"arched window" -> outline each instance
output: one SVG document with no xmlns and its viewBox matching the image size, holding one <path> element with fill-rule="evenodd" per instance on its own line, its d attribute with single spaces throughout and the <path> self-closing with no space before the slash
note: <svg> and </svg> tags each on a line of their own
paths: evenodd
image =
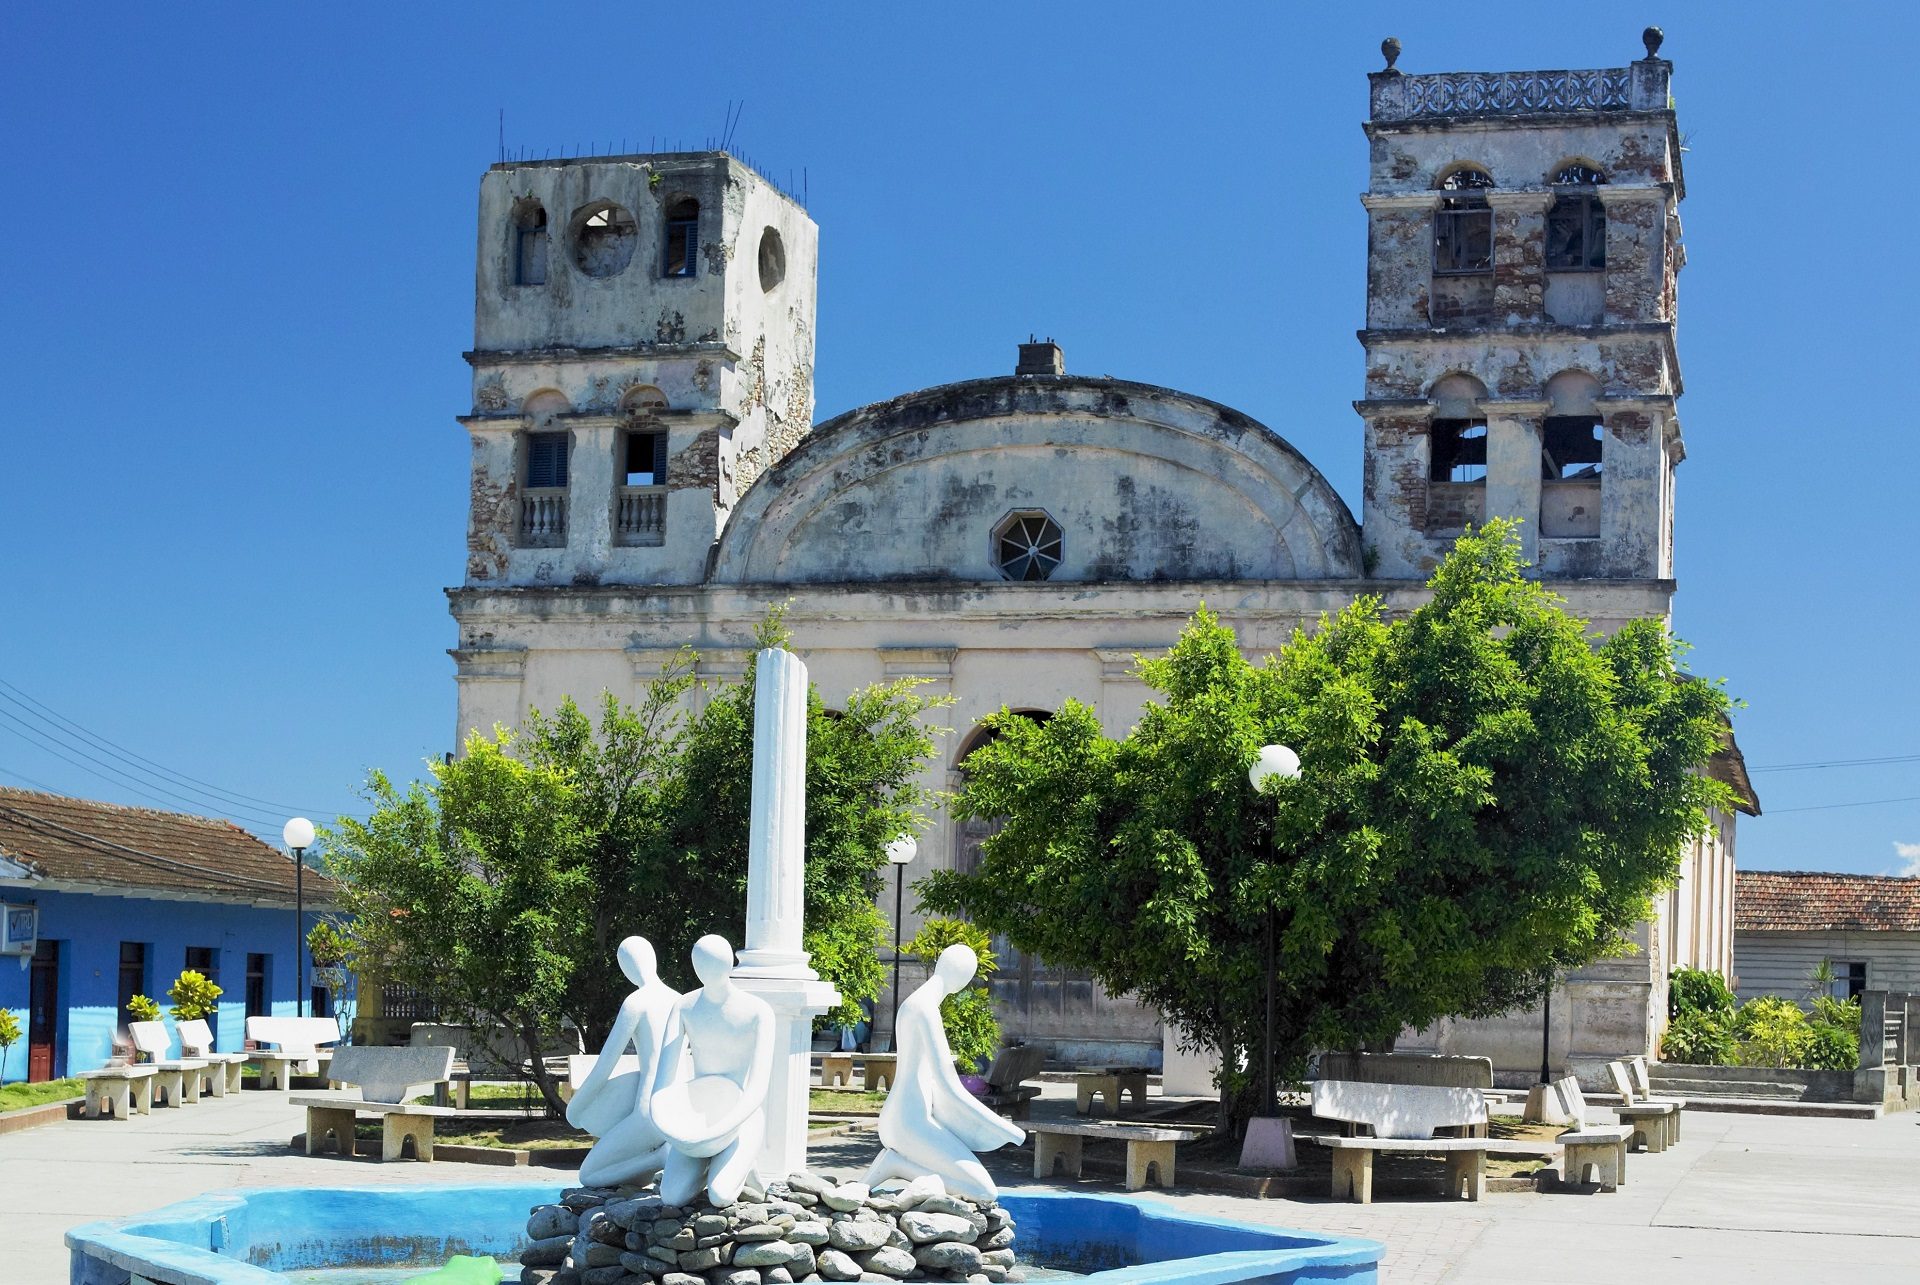
<svg viewBox="0 0 1920 1285">
<path fill-rule="evenodd" d="M 514 284 L 521 286 L 544 285 L 547 279 L 547 257 L 548 241 L 546 212 L 538 202 L 523 202 L 517 211 L 514 219 L 513 242 Z"/>
<path fill-rule="evenodd" d="M 1490 273 L 1493 266 L 1493 241 L 1491 211 L 1484 193 L 1494 185 L 1491 175 L 1478 167 L 1463 166 L 1454 169 L 1443 177 L 1438 186 L 1444 194 L 1435 216 L 1434 272 L 1441 275 Z"/>
<path fill-rule="evenodd" d="M 1547 215 L 1545 265 L 1549 271 L 1601 271 L 1605 269 L 1606 211 L 1595 189 L 1607 181 L 1604 172 L 1576 161 L 1565 166 L 1552 177 L 1556 196 Z"/>
<path fill-rule="evenodd" d="M 1602 418 L 1598 411 L 1599 380 L 1581 370 L 1561 371 L 1546 383 L 1549 406 L 1543 425 L 1543 478 L 1550 480 L 1590 480 L 1598 477 L 1602 469 Z"/>
<path fill-rule="evenodd" d="M 625 270 L 631 260 L 637 240 L 637 227 L 632 214 L 619 205 L 603 201 L 587 206 L 574 217 L 574 257 L 576 266 L 586 276 L 599 278 L 614 276 Z"/>
<path fill-rule="evenodd" d="M 683 197 L 670 202 L 666 208 L 665 238 L 662 268 L 662 277 L 694 277 L 697 273 L 699 202 L 692 197 Z"/>
<path fill-rule="evenodd" d="M 1487 463 L 1487 423 L 1478 403 L 1486 396 L 1486 388 L 1475 378 L 1462 374 L 1454 374 L 1437 381 L 1432 391 L 1433 413 L 1430 426 L 1430 481 L 1454 483 L 1484 483 Z"/>
</svg>

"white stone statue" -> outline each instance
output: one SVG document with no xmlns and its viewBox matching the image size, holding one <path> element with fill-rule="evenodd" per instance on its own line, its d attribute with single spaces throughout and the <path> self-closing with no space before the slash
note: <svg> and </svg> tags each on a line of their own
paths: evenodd
<svg viewBox="0 0 1920 1285">
<path fill-rule="evenodd" d="M 676 1020 L 680 994 L 658 977 L 655 951 L 646 939 L 634 935 L 624 940 L 617 953 L 620 970 L 637 987 L 623 1003 L 590 1074 L 578 1085 L 565 1113 L 569 1123 L 598 1138 L 579 1170 L 582 1185 L 611 1186 L 642 1181 L 665 1168 L 667 1142 L 653 1121 L 652 1106 L 655 1080 L 666 1044 L 677 1035 Z"/>
<path fill-rule="evenodd" d="M 883 1148 L 866 1175 L 869 1186 L 890 1178 L 915 1179 L 930 1173 L 939 1177 L 950 1191 L 982 1202 L 997 1199 L 997 1188 L 975 1154 L 1022 1141 L 1025 1129 L 993 1112 L 962 1086 L 940 1015 L 941 1001 L 971 981 L 979 963 L 973 950 L 958 943 L 942 951 L 928 980 L 901 1003 L 895 1033 L 898 1058 L 895 1078 L 879 1117 L 878 1132 Z"/>
<path fill-rule="evenodd" d="M 767 1132 L 766 1107 L 775 1059 L 775 1014 L 769 1003 L 735 984 L 732 975 L 734 951 L 723 937 L 709 934 L 694 943 L 692 965 L 703 986 L 681 998 L 675 1008 L 676 1029 L 664 1048 L 650 1104 L 653 1123 L 669 1147 L 659 1194 L 668 1205 L 687 1205 L 704 1187 L 709 1201 L 718 1207 L 733 1203 L 754 1171 Z"/>
</svg>

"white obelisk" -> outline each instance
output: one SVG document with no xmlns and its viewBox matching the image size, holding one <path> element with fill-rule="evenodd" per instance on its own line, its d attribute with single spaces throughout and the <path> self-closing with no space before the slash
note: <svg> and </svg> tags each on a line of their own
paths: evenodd
<svg viewBox="0 0 1920 1285">
<path fill-rule="evenodd" d="M 739 986 L 767 1001 L 776 1014 L 776 1055 L 767 1106 L 768 1136 L 756 1171 L 771 1181 L 805 1167 L 812 1021 L 839 1003 L 838 991 L 818 977 L 802 944 L 804 924 L 805 779 L 807 672 L 799 658 L 781 648 L 760 650 L 755 659 L 755 723 L 745 944 L 733 974 Z"/>
</svg>

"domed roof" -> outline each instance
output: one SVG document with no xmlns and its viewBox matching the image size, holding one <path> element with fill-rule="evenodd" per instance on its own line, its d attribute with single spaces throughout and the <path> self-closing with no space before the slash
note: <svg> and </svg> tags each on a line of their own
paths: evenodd
<svg viewBox="0 0 1920 1285">
<path fill-rule="evenodd" d="M 819 426 L 741 497 L 719 541 L 710 583 L 853 583 L 926 580 L 992 582 L 1034 577 L 1059 582 L 1275 580 L 1361 577 L 1360 532 L 1348 508 L 1318 470 L 1278 435 L 1245 415 L 1191 394 L 1128 381 L 1070 376 L 1009 376 L 938 386 L 848 412 Z M 1044 541 L 1049 522 L 1059 547 L 1039 560 L 1010 561 L 1003 537 Z"/>
</svg>

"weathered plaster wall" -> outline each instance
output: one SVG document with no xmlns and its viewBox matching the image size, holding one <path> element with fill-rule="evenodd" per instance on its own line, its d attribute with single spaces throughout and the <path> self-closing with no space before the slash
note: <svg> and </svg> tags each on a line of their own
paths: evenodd
<svg viewBox="0 0 1920 1285">
<path fill-rule="evenodd" d="M 715 557 L 714 582 L 855 583 L 890 579 L 999 581 L 991 540 L 997 523 L 1016 510 L 1042 510 L 1063 528 L 1063 560 L 1052 581 L 1347 578 L 1360 574 L 1357 531 L 1343 502 L 1313 467 L 1266 428 L 1221 406 L 1171 391 L 1117 381 L 1013 377 L 938 388 L 849 414 L 823 426 L 738 507 Z"/>
<path fill-rule="evenodd" d="M 798 443 L 810 426 L 818 232 L 804 210 L 747 167 L 721 153 L 495 166 L 482 182 L 476 300 L 473 412 L 462 420 L 474 437 L 467 575 L 470 584 L 696 583 L 704 575 L 712 541 L 741 493 L 768 464 Z M 670 433 L 665 543 L 657 546 L 622 546 L 614 532 L 619 443 L 629 428 Z M 523 548 L 519 535 L 524 433 L 559 430 L 572 434 L 566 543 L 558 548 Z M 637 244 L 626 268 L 610 277 L 591 277 L 574 266 L 574 213 L 614 201 L 635 215 Z M 666 209 L 684 196 L 700 201 L 698 267 L 692 278 L 661 276 Z M 551 227 L 545 283 L 514 285 L 515 216 L 532 200 L 544 203 Z M 763 275 L 759 248 L 769 233 L 777 239 L 779 272 Z M 639 393 L 656 388 L 666 407 L 657 411 Z"/>
</svg>

